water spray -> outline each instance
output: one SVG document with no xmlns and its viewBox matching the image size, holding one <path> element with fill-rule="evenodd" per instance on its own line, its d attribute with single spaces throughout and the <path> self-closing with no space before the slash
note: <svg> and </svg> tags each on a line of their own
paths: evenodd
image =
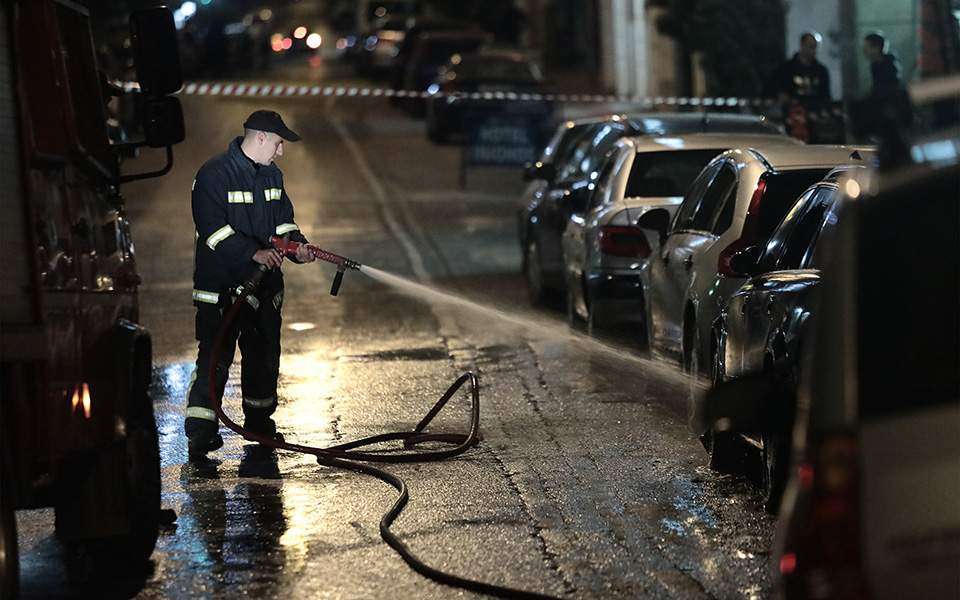
<svg viewBox="0 0 960 600">
<path fill-rule="evenodd" d="M 330 292 L 331 296 L 337 296 L 343 279 L 343 275 L 346 269 L 360 270 L 362 265 L 358 262 L 325 250 L 311 244 L 303 244 L 299 242 L 289 240 L 284 237 L 272 236 L 271 242 L 276 250 L 290 258 L 295 258 L 301 246 L 305 247 L 313 257 L 319 260 L 331 263 L 337 266 L 337 271 Z"/>
</svg>

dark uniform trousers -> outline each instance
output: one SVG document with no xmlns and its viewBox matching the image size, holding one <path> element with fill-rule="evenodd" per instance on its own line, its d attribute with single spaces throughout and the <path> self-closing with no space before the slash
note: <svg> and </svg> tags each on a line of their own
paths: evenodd
<svg viewBox="0 0 960 600">
<path fill-rule="evenodd" d="M 216 393 L 222 398 L 238 341 L 241 353 L 241 389 L 243 400 L 243 412 L 247 422 L 266 422 L 277 408 L 277 380 L 279 376 L 281 316 L 283 289 L 282 283 L 263 287 L 259 293 L 242 307 L 222 342 L 217 358 L 216 379 Z M 189 392 L 185 431 L 188 437 L 211 435 L 217 431 L 218 424 L 212 412 L 209 376 L 216 338 L 224 317 L 235 297 L 222 294 L 220 304 L 197 303 L 196 338 L 200 345 L 193 379 Z"/>
</svg>

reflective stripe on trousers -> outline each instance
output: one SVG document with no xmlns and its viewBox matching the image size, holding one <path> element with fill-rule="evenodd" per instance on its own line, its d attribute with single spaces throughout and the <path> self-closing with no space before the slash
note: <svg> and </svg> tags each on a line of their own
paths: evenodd
<svg viewBox="0 0 960 600">
<path fill-rule="evenodd" d="M 269 408 L 275 403 L 276 399 L 275 397 L 269 397 L 260 399 L 248 397 L 245 396 L 243 399 L 243 404 L 245 407 L 256 408 Z"/>
</svg>

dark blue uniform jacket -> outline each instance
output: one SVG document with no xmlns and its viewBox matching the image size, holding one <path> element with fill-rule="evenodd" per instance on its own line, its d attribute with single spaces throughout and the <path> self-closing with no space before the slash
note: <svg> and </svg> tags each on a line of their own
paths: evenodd
<svg viewBox="0 0 960 600">
<path fill-rule="evenodd" d="M 192 188 L 192 209 L 196 230 L 195 261 L 193 298 L 195 303 L 218 304 L 225 292 L 243 282 L 257 268 L 252 257 L 257 250 L 271 247 L 270 237 L 288 235 L 291 240 L 306 242 L 294 220 L 293 206 L 284 188 L 282 173 L 275 163 L 257 168 L 243 153 L 240 147 L 241 138 L 237 137 L 226 152 L 207 161 L 198 172 Z M 274 285 L 282 286 L 282 275 L 275 268 L 265 281 L 274 280 Z"/>
</svg>

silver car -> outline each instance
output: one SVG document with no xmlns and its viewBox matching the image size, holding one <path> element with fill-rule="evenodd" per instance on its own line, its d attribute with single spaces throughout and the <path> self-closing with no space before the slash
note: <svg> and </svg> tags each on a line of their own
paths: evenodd
<svg viewBox="0 0 960 600">
<path fill-rule="evenodd" d="M 594 189 L 603 159 L 618 140 L 630 136 L 662 136 L 704 132 L 742 135 L 751 134 L 785 137 L 780 130 L 762 117 L 708 113 L 642 113 L 629 115 L 613 114 L 589 117 L 561 124 L 539 160 L 528 167 L 525 177 L 530 183 L 520 199 L 518 210 L 518 234 L 524 259 L 523 270 L 532 302 L 539 303 L 553 291 L 564 292 L 565 280 L 563 273 L 562 235 L 571 213 L 581 213 Z"/>
<path fill-rule="evenodd" d="M 668 137 L 637 136 L 620 140 L 612 150 L 598 177 L 585 212 L 571 214 L 563 236 L 564 271 L 566 280 L 568 316 L 571 321 L 585 320 L 590 333 L 597 329 L 618 333 L 646 348 L 647 335 L 644 329 L 645 301 L 649 280 L 649 257 L 660 249 L 657 236 L 649 236 L 636 226 L 637 220 L 649 211 L 660 208 L 673 215 L 680 204 L 687 188 L 710 160 L 731 146 L 768 143 L 773 140 L 787 139 L 780 136 L 706 133 L 694 133 Z"/>
<path fill-rule="evenodd" d="M 796 145 L 778 141 L 764 144 L 745 144 L 731 149 L 714 159 L 693 182 L 669 227 L 664 227 L 665 215 L 647 214 L 639 225 L 657 230 L 664 243 L 651 261 L 648 324 L 651 348 L 659 353 L 678 358 L 694 380 L 708 365 L 711 326 L 719 314 L 723 304 L 747 279 L 731 268 L 730 259 L 736 252 L 749 246 L 762 246 L 803 191 L 818 181 L 839 164 L 856 163 L 872 157 L 871 149 L 845 146 Z"/>
</svg>

